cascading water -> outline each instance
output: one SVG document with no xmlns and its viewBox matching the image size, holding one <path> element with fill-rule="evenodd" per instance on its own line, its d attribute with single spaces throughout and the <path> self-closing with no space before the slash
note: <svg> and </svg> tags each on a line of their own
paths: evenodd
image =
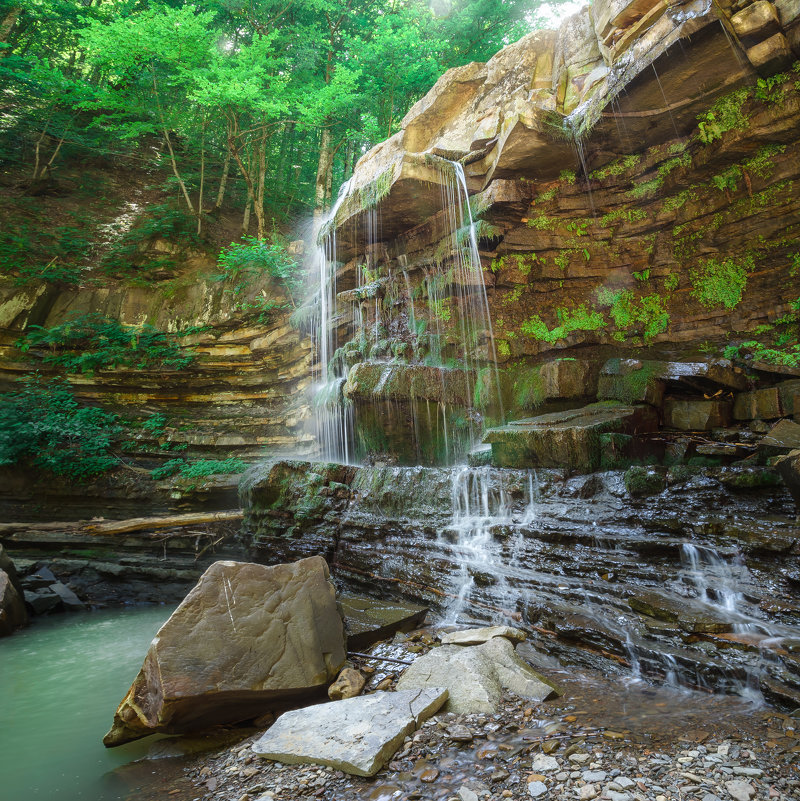
<svg viewBox="0 0 800 801">
<path fill-rule="evenodd" d="M 396 258 L 405 283 L 408 350 L 415 353 L 412 364 L 442 368 L 437 375 L 442 387 L 434 415 L 426 399 L 424 416 L 443 447 L 435 449 L 437 461 L 449 464 L 459 463 L 482 434 L 485 412 L 490 403 L 496 416 L 503 418 L 496 353 L 484 277 L 478 247 L 477 228 L 471 212 L 466 178 L 462 164 L 437 158 L 442 195 L 441 225 L 444 231 L 440 248 L 441 257 L 426 267 L 422 288 L 414 289 L 403 257 Z M 361 360 L 396 365 L 400 363 L 387 348 L 390 309 L 381 300 L 382 286 L 392 287 L 392 264 L 380 242 L 381 230 L 379 203 L 363 209 L 349 225 L 360 226 L 355 240 L 364 242 L 364 252 L 354 270 L 355 291 L 337 292 L 337 247 L 336 214 L 351 194 L 350 184 L 344 184 L 336 203 L 322 224 L 315 257 L 318 285 L 313 333 L 315 360 L 313 380 L 315 429 L 321 457 L 330 461 L 357 462 L 367 447 L 356 436 L 355 407 L 344 395 L 349 366 L 341 347 L 354 343 Z M 462 370 L 467 382 L 468 407 L 458 409 L 446 400 L 448 369 Z M 387 369 L 372 390 L 374 417 L 381 417 L 378 407 L 385 406 L 384 424 L 389 417 L 403 417 L 399 409 L 389 410 L 393 398 L 385 388 L 392 372 Z M 404 400 L 409 404 L 417 455 L 425 435 L 421 430 L 418 405 L 414 398 Z M 421 318 L 414 306 L 416 291 L 427 299 L 427 317 Z M 341 330 L 348 330 L 351 337 L 349 344 L 338 341 Z M 346 294 L 352 306 L 349 316 L 346 312 Z M 425 349 L 416 347 L 424 339 Z"/>
<path fill-rule="evenodd" d="M 479 583 L 492 583 L 492 598 L 499 608 L 509 612 L 516 606 L 517 594 L 508 583 L 502 568 L 505 558 L 502 547 L 495 543 L 495 532 L 503 528 L 515 531 L 515 540 L 522 527 L 530 526 L 536 517 L 535 508 L 536 500 L 533 471 L 530 472 L 526 499 L 522 512 L 515 512 L 514 500 L 501 472 L 487 467 L 476 468 L 460 467 L 453 473 L 451 493 L 452 519 L 440 536 L 453 541 L 453 548 L 461 569 L 454 582 L 457 591 L 445 614 L 445 622 L 453 624 L 463 614 L 471 594 Z"/>
</svg>

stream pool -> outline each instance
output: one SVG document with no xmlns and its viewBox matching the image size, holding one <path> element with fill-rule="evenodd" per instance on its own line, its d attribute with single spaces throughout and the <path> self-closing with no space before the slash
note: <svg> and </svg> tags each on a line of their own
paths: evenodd
<svg viewBox="0 0 800 801">
<path fill-rule="evenodd" d="M 59 615 L 36 620 L 32 626 L 0 641 L 0 797 L 3 801 L 58 800 L 114 801 L 128 798 L 132 789 L 127 780 L 113 773 L 114 769 L 146 754 L 148 742 L 135 743 L 109 750 L 101 742 L 111 723 L 114 711 L 138 671 L 149 643 L 174 607 L 156 606 Z"/>
</svg>

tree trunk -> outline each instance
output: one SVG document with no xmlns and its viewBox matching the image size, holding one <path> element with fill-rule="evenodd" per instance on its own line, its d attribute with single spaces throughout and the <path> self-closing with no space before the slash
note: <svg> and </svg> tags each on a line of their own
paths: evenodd
<svg viewBox="0 0 800 801">
<path fill-rule="evenodd" d="M 269 137 L 265 126 L 260 142 L 258 157 L 258 177 L 255 202 L 256 214 L 258 222 L 258 231 L 257 235 L 259 239 L 263 239 L 266 233 L 264 203 L 264 194 L 267 165 L 266 156 L 266 146 Z"/>
<path fill-rule="evenodd" d="M 21 7 L 17 6 L 8 10 L 0 23 L 0 43 L 6 43 L 13 28 L 21 12 Z M 0 49 L 0 59 L 6 56 L 11 50 L 7 46 Z"/>
<path fill-rule="evenodd" d="M 231 154 L 229 149 L 228 149 L 225 160 L 217 196 L 214 206 L 212 210 L 220 209 L 224 198 L 230 168 Z"/>
<path fill-rule="evenodd" d="M 315 185 L 315 195 L 314 218 L 316 221 L 322 216 L 325 210 L 325 203 L 329 179 L 329 174 L 331 170 L 333 157 L 333 152 L 330 127 L 326 124 L 321 130 L 318 164 Z"/>
<path fill-rule="evenodd" d="M 293 153 L 296 125 L 295 121 L 288 121 L 284 126 L 281 142 L 277 176 L 277 189 L 279 194 L 285 195 L 287 187 L 290 165 L 290 160 Z"/>
<path fill-rule="evenodd" d="M 248 190 L 248 194 L 245 206 L 242 223 L 242 235 L 243 237 L 247 235 L 249 231 L 250 219 L 252 204 L 252 196 Z"/>
</svg>

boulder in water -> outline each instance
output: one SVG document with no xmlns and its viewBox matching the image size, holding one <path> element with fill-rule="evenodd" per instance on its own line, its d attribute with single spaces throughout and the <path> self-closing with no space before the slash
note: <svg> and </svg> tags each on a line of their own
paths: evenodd
<svg viewBox="0 0 800 801">
<path fill-rule="evenodd" d="M 13 583 L 9 574 L 4 570 L 0 569 L 0 637 L 10 635 L 15 630 L 26 625 L 28 618 L 23 600 Z"/>
<path fill-rule="evenodd" d="M 440 708 L 447 698 L 447 690 L 440 688 L 427 688 L 402 692 L 382 692 L 287 712 L 252 746 L 257 755 L 289 764 L 322 764 L 359 776 L 373 776 L 391 758 L 404 739 Z"/>
<path fill-rule="evenodd" d="M 323 692 L 346 661 L 344 628 L 326 562 L 319 556 L 270 567 L 256 564 L 221 561 L 213 563 L 153 639 L 142 668 L 116 712 L 112 728 L 103 740 L 108 748 L 158 732 L 183 733 L 222 723 L 232 723 L 258 717 L 279 702 L 293 701 Z"/>
<path fill-rule="evenodd" d="M 352 651 L 359 651 L 379 641 L 390 637 L 399 631 L 409 631 L 420 626 L 427 615 L 428 608 L 404 602 L 377 600 L 360 596 L 342 595 L 339 599 L 340 606 L 344 615 L 348 647 Z"/>
<path fill-rule="evenodd" d="M 446 710 L 459 714 L 481 713 L 494 714 L 497 710 L 504 689 L 535 701 L 542 701 L 561 693 L 556 687 L 535 671 L 518 656 L 511 641 L 502 636 L 492 638 L 477 646 L 444 645 L 418 658 L 402 675 L 397 685 L 398 691 L 434 687 L 446 687 L 449 693 Z"/>
</svg>

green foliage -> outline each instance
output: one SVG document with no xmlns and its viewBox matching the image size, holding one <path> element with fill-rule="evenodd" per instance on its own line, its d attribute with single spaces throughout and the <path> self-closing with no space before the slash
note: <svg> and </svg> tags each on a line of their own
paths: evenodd
<svg viewBox="0 0 800 801">
<path fill-rule="evenodd" d="M 649 342 L 659 334 L 667 330 L 670 319 L 665 300 L 659 295 L 655 293 L 637 298 L 631 290 L 619 290 L 615 291 L 602 287 L 596 291 L 598 303 L 602 306 L 610 306 L 609 312 L 619 333 L 633 329 L 640 332 L 645 342 Z"/>
<path fill-rule="evenodd" d="M 789 75 L 785 73 L 779 73 L 768 77 L 758 79 L 755 88 L 755 97 L 765 103 L 772 105 L 783 103 L 785 96 L 785 91 L 782 85 L 789 80 Z"/>
<path fill-rule="evenodd" d="M 772 323 L 761 326 L 753 332 L 753 336 L 759 336 L 761 339 L 753 339 L 727 346 L 722 354 L 728 359 L 743 359 L 746 355 L 756 361 L 791 367 L 800 367 L 800 296 L 790 303 L 790 312 Z"/>
<path fill-rule="evenodd" d="M 88 373 L 100 369 L 131 367 L 138 369 L 166 368 L 180 370 L 191 364 L 195 358 L 194 352 L 181 347 L 177 342 L 180 338 L 197 333 L 202 329 L 195 327 L 171 335 L 148 324 L 140 326 L 125 326 L 114 320 L 95 313 L 72 316 L 65 322 L 50 328 L 31 326 L 17 345 L 24 352 L 29 352 L 46 363 L 59 366 L 69 373 Z"/>
<path fill-rule="evenodd" d="M 212 277 L 219 281 L 226 281 L 231 285 L 228 291 L 235 297 L 235 308 L 253 316 L 260 322 L 268 322 L 273 311 L 287 308 L 287 303 L 269 298 L 263 290 L 254 293 L 247 291 L 266 274 L 283 287 L 293 306 L 303 289 L 303 274 L 299 265 L 286 251 L 284 245 L 277 241 L 247 236 L 240 242 L 235 242 L 222 249 L 218 258 L 218 264 L 222 272 Z"/>
<path fill-rule="evenodd" d="M 535 217 L 529 218 L 526 223 L 527 226 L 538 230 L 553 229 L 557 223 L 557 221 L 544 215 L 538 215 Z"/>
<path fill-rule="evenodd" d="M 580 330 L 592 331 L 602 328 L 605 324 L 605 320 L 602 314 L 596 311 L 587 309 L 587 305 L 583 304 L 571 309 L 561 307 L 555 310 L 558 323 L 551 331 L 539 315 L 534 315 L 520 325 L 520 331 L 534 339 L 547 342 L 551 344 L 567 337 L 570 333 Z"/>
<path fill-rule="evenodd" d="M 574 170 L 565 169 L 560 172 L 559 176 L 559 180 L 570 185 L 574 185 L 576 178 L 576 174 Z"/>
<path fill-rule="evenodd" d="M 690 271 L 690 278 L 693 286 L 692 295 L 703 305 L 707 307 L 722 306 L 729 309 L 733 308 L 740 302 L 746 286 L 748 273 L 754 269 L 754 260 L 751 255 L 747 255 L 740 262 L 728 259 L 721 262 L 712 258 L 700 263 L 699 267 Z"/>
<path fill-rule="evenodd" d="M 748 125 L 748 120 L 742 109 L 749 95 L 749 89 L 742 88 L 720 98 L 705 113 L 698 115 L 698 138 L 705 144 L 710 144 L 721 137 L 727 131 L 744 129 Z"/>
<path fill-rule="evenodd" d="M 601 227 L 608 227 L 613 224 L 620 221 L 624 222 L 633 223 L 640 221 L 646 218 L 647 214 L 645 210 L 637 207 L 631 208 L 622 208 L 606 213 L 600 220 Z"/>
<path fill-rule="evenodd" d="M 678 210 L 684 206 L 688 200 L 695 199 L 695 196 L 691 189 L 686 189 L 673 196 L 666 199 L 663 204 L 662 209 L 666 212 L 673 212 Z"/>
<path fill-rule="evenodd" d="M 159 467 L 151 471 L 151 478 L 158 480 L 174 476 L 178 476 L 183 479 L 205 478 L 214 475 L 243 473 L 247 468 L 247 463 L 235 457 L 231 457 L 225 460 L 207 460 L 203 459 L 187 461 L 181 458 L 169 460 Z"/>
<path fill-rule="evenodd" d="M 555 186 L 541 193 L 533 200 L 533 204 L 548 202 L 553 199 L 556 195 L 559 188 Z"/>
<path fill-rule="evenodd" d="M 498 339 L 497 342 L 497 349 L 498 355 L 504 358 L 508 358 L 510 355 L 510 343 L 505 339 Z"/>
<path fill-rule="evenodd" d="M 678 286 L 680 282 L 680 277 L 678 273 L 669 273 L 664 279 L 664 289 L 669 292 L 674 291 Z"/>
<path fill-rule="evenodd" d="M 729 167 L 724 171 L 711 177 L 711 182 L 714 187 L 723 192 L 732 192 L 736 190 L 738 183 L 742 176 L 742 171 L 740 165 L 734 164 Z"/>
<path fill-rule="evenodd" d="M 784 145 L 771 144 L 761 148 L 755 156 L 743 162 L 742 166 L 745 171 L 749 173 L 754 174 L 763 179 L 769 178 L 774 171 L 775 167 L 773 160 L 774 156 L 781 154 L 786 150 Z"/>
<path fill-rule="evenodd" d="M 790 263 L 789 272 L 790 277 L 797 277 L 800 272 L 800 253 L 789 254 L 789 259 Z"/>
<path fill-rule="evenodd" d="M 637 184 L 631 191 L 627 193 L 629 197 L 636 199 L 642 198 L 657 191 L 663 185 L 663 177 L 657 176 L 651 180 Z"/>
<path fill-rule="evenodd" d="M 637 166 L 641 158 L 640 154 L 631 154 L 594 171 L 588 176 L 592 179 L 603 180 L 608 177 L 619 175 Z"/>
<path fill-rule="evenodd" d="M 103 473 L 118 463 L 111 452 L 112 441 L 121 433 L 117 416 L 96 408 L 81 406 L 75 398 L 67 382 L 60 379 L 47 381 L 37 373 L 22 380 L 20 389 L 0 395 L 0 465 L 26 464 L 72 480 L 81 481 Z"/>
</svg>

